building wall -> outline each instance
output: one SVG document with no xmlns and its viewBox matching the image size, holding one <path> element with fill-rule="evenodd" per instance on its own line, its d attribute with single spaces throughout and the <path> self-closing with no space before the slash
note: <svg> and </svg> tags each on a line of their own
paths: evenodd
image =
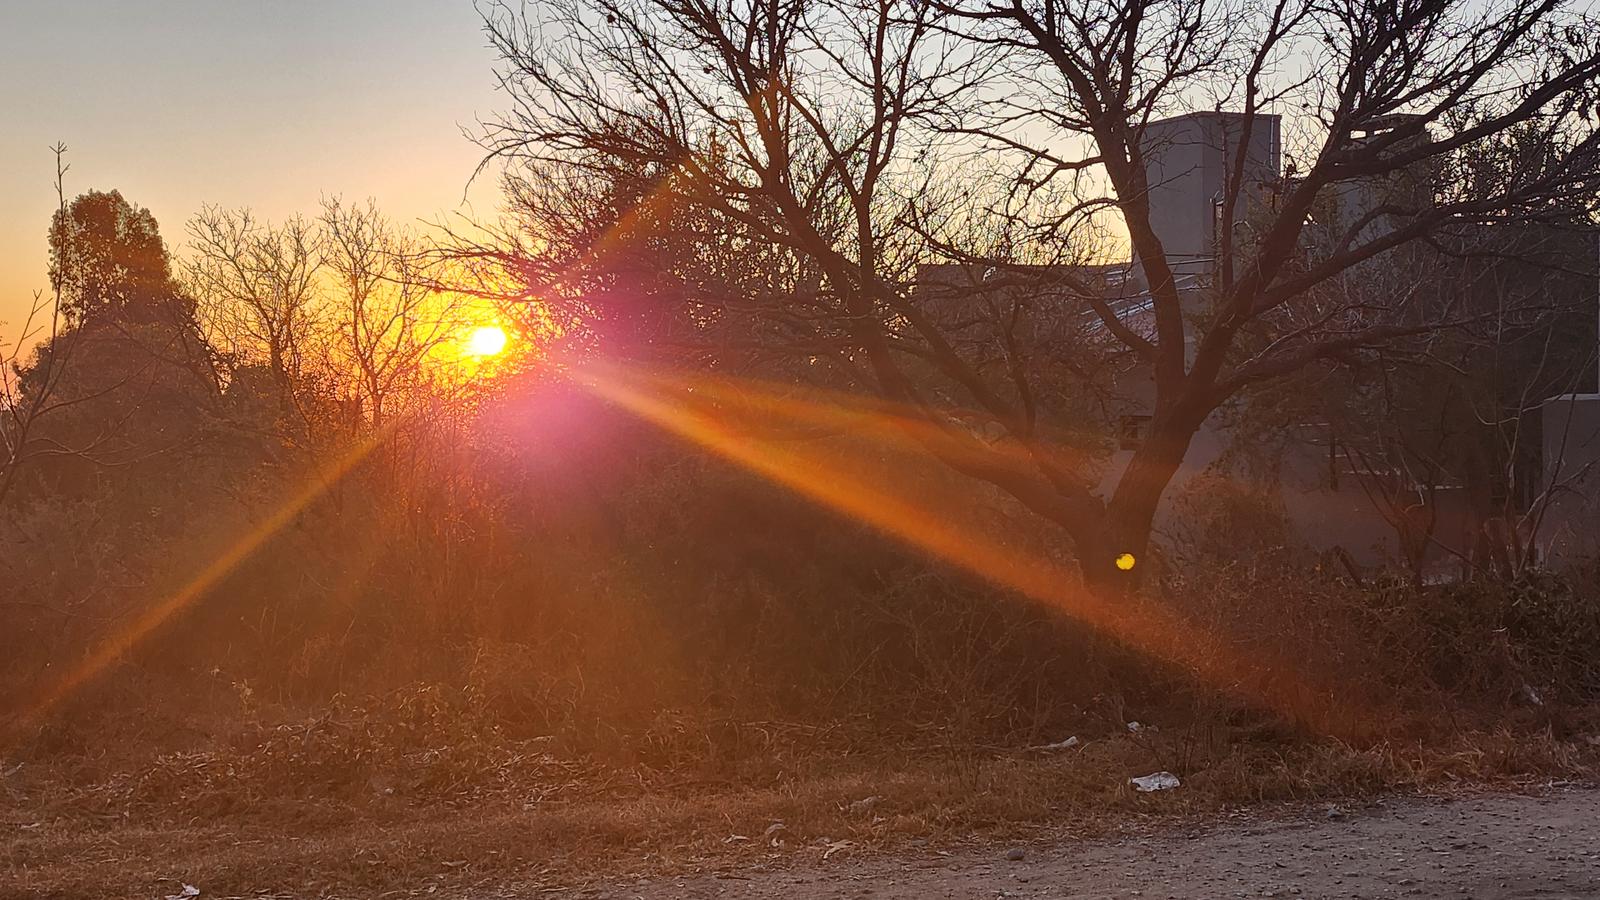
<svg viewBox="0 0 1600 900">
<path fill-rule="evenodd" d="M 1600 553 L 1600 394 L 1574 394 L 1549 399 L 1542 405 L 1542 428 L 1544 488 L 1550 491 L 1550 500 L 1541 523 L 1538 543 L 1547 561 L 1557 565 L 1591 559 Z"/>
<path fill-rule="evenodd" d="M 1239 155 L 1245 117 L 1236 113 L 1209 112 L 1186 115 L 1147 124 L 1141 147 L 1147 166 L 1152 225 L 1178 272 L 1205 271 L 1214 253 L 1216 221 L 1230 170 Z M 1280 121 L 1277 116 L 1257 115 L 1245 153 L 1245 201 L 1235 208 L 1235 223 L 1250 216 L 1250 207 L 1281 174 Z"/>
</svg>

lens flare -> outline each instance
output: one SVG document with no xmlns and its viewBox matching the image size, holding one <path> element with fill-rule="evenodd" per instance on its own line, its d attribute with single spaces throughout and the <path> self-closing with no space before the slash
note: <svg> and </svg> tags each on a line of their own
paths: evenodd
<svg viewBox="0 0 1600 900">
<path fill-rule="evenodd" d="M 225 551 L 196 573 L 179 589 L 155 602 L 129 622 L 107 636 L 82 659 L 50 685 L 41 689 L 33 702 L 21 710 L 0 732 L 0 738 L 22 735 L 58 705 L 96 678 L 168 621 L 205 598 L 212 589 L 340 481 L 392 433 L 393 424 L 365 438 L 312 473 L 306 484 L 258 523 L 238 537 Z"/>
<path fill-rule="evenodd" d="M 810 427 L 839 415 L 879 417 L 882 413 L 840 409 L 824 398 L 810 414 L 794 415 L 808 402 L 794 397 L 768 398 L 758 386 L 746 391 L 741 403 L 733 401 L 730 381 L 711 391 L 701 380 L 597 363 L 576 372 L 578 383 L 609 402 L 820 504 L 928 554 L 1066 614 L 1136 650 L 1179 666 L 1198 680 L 1271 709 L 1312 730 L 1341 737 L 1362 735 L 1368 711 L 1337 697 L 1330 685 L 1299 673 L 1291 660 L 1260 652 L 1244 653 L 1227 634 L 1215 632 L 1152 597 L 1105 594 L 1087 588 L 1060 560 L 1032 553 L 971 526 L 966 514 L 972 498 L 914 477 L 910 453 L 926 449 L 930 435 L 907 432 L 891 417 L 879 427 L 847 429 L 863 442 L 853 451 L 843 444 L 825 449 L 811 441 L 783 439 L 797 420 Z M 1132 553 L 1123 553 L 1113 561 L 1124 572 L 1136 563 Z M 959 463 L 967 461 L 958 454 L 943 454 Z"/>
</svg>

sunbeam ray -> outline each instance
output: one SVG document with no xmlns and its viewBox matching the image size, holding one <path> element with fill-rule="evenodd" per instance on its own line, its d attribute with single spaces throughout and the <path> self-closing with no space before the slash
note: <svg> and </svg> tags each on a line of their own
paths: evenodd
<svg viewBox="0 0 1600 900">
<path fill-rule="evenodd" d="M 854 467 L 803 442 L 764 440 L 723 412 L 708 398 L 662 377 L 604 364 L 578 372 L 580 383 L 601 398 L 832 510 L 842 513 L 910 546 L 1035 601 L 1045 603 L 1141 652 L 1188 671 L 1210 687 L 1242 696 L 1323 733 L 1344 736 L 1359 728 L 1355 711 L 1342 706 L 1330 688 L 1312 683 L 1287 661 L 1236 649 L 1221 635 L 1209 633 L 1148 598 L 1108 598 L 1086 589 L 1070 567 L 1012 547 L 973 527 L 965 510 L 877 464 Z M 826 417 L 812 405 L 803 403 L 793 409 L 813 421 Z M 785 406 L 774 403 L 767 411 L 781 417 Z"/>
<path fill-rule="evenodd" d="M 394 428 L 390 426 L 368 435 L 345 452 L 317 470 L 302 489 L 293 495 L 196 573 L 178 589 L 147 608 L 92 649 L 84 659 L 47 687 L 11 721 L 9 730 L 14 734 L 21 734 L 104 671 L 174 616 L 198 602 L 216 585 L 295 519 L 300 513 L 325 494 L 390 435 Z"/>
</svg>

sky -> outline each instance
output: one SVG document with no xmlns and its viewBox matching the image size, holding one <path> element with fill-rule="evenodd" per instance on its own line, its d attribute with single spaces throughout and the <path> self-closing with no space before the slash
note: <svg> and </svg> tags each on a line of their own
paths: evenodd
<svg viewBox="0 0 1600 900">
<path fill-rule="evenodd" d="M 313 213 L 324 194 L 374 200 L 397 221 L 434 220 L 459 209 L 480 152 L 461 132 L 497 110 L 493 65 L 472 0 L 0 0 L 0 345 L 14 338 L 35 290 L 48 289 L 46 229 L 55 206 L 52 143 L 67 144 L 67 198 L 91 189 L 115 190 L 154 213 L 171 252 L 181 252 L 185 222 L 206 204 L 246 207 L 274 221 L 297 212 Z M 493 213 L 493 179 L 485 179 L 470 192 L 477 214 Z"/>
</svg>

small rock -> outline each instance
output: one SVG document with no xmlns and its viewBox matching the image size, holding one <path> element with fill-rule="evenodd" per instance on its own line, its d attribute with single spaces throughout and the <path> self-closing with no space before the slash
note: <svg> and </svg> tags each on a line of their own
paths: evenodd
<svg viewBox="0 0 1600 900">
<path fill-rule="evenodd" d="M 1027 852 L 1021 847 L 1009 849 L 1006 853 L 1006 860 L 1015 862 L 1024 860 Z"/>
<path fill-rule="evenodd" d="M 848 804 L 847 811 L 852 815 L 863 815 L 872 811 L 873 809 L 882 798 L 878 796 L 874 795 L 853 802 Z"/>
</svg>

